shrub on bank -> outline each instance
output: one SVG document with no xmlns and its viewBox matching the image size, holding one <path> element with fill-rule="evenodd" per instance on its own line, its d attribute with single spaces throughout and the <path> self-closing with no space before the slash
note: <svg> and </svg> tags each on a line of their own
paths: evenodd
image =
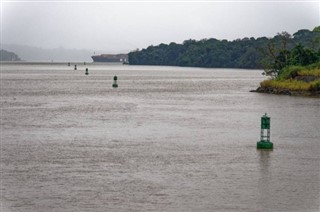
<svg viewBox="0 0 320 212">
<path fill-rule="evenodd" d="M 293 79 L 298 76 L 311 76 L 320 77 L 320 62 L 318 62 L 307 66 L 288 66 L 282 69 L 276 79 L 279 80 L 284 80 Z"/>
<path fill-rule="evenodd" d="M 292 79 L 296 77 L 297 76 L 299 75 L 297 74 L 305 68 L 301 66 L 289 66 L 284 68 L 280 71 L 280 72 L 277 78 L 277 80 L 283 80 Z"/>
</svg>

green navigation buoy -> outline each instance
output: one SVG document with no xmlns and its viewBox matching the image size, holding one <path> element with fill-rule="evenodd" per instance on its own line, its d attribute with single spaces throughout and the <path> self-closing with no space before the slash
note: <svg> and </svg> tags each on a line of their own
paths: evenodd
<svg viewBox="0 0 320 212">
<path fill-rule="evenodd" d="M 77 70 L 77 65 L 75 65 L 74 68 L 74 70 Z"/>
<path fill-rule="evenodd" d="M 270 142 L 270 117 L 267 116 L 267 113 L 265 113 L 265 115 L 261 117 L 261 137 L 259 142 L 257 142 L 257 149 L 273 149 L 273 144 L 274 143 Z"/>
<path fill-rule="evenodd" d="M 114 79 L 114 81 L 112 85 L 113 88 L 117 88 L 118 87 L 117 80 L 117 76 L 114 76 L 113 81 Z"/>
<path fill-rule="evenodd" d="M 85 75 L 89 75 L 88 68 L 86 68 L 86 70 Z"/>
</svg>

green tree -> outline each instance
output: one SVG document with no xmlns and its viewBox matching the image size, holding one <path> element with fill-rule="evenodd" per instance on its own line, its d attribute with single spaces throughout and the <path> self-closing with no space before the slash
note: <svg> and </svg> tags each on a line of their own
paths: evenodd
<svg viewBox="0 0 320 212">
<path fill-rule="evenodd" d="M 288 64 L 291 65 L 298 65 L 305 66 L 316 62 L 319 58 L 316 52 L 311 49 L 305 48 L 300 44 L 293 48 L 290 54 L 290 60 Z"/>
<path fill-rule="evenodd" d="M 318 26 L 314 28 L 313 31 L 314 32 L 320 32 L 320 26 Z"/>
<path fill-rule="evenodd" d="M 319 59 L 320 49 L 320 42 L 315 39 L 320 39 L 319 27 L 316 27 L 313 31 L 302 29 L 292 35 L 286 32 L 282 32 L 271 38 L 263 37 L 255 39 L 254 37 L 249 38 L 237 39 L 232 41 L 213 39 L 215 38 L 204 39 L 197 41 L 192 39 L 186 40 L 181 44 L 174 43 L 166 44 L 161 44 L 157 46 L 150 46 L 145 49 L 129 52 L 129 60 L 130 64 L 151 65 L 171 65 L 184 66 L 226 68 L 264 68 L 266 74 L 276 76 L 282 68 L 299 60 L 303 63 L 308 63 L 314 60 L 314 52 Z M 303 50 L 299 54 L 291 55 L 291 51 L 299 44 L 303 45 Z"/>
</svg>

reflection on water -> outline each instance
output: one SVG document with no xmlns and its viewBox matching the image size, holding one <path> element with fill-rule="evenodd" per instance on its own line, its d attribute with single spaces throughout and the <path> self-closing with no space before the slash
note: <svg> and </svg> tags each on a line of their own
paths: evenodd
<svg viewBox="0 0 320 212">
<path fill-rule="evenodd" d="M 77 72 L 65 64 L 2 65 L 1 134 L 1 203 L 4 211 L 150 211 L 319 211 L 319 206 L 320 136 L 318 127 L 320 123 L 320 99 L 269 95 L 247 92 L 256 88 L 264 78 L 259 70 L 235 70 L 168 67 L 106 65 L 96 64 L 79 64 Z M 256 143 L 260 136 L 260 117 L 267 112 L 271 117 L 271 140 L 274 144 L 274 151 L 256 151 Z M 118 89 L 112 89 L 113 75 L 118 75 Z M 85 67 L 89 68 L 90 76 L 85 75 Z"/>
<path fill-rule="evenodd" d="M 272 197 L 272 193 L 270 189 L 272 188 L 272 178 L 271 173 L 269 169 L 270 167 L 272 150 L 258 150 L 259 158 L 259 166 L 260 174 L 258 182 L 259 196 L 259 204 L 264 207 L 261 208 L 268 208 L 273 204 L 270 198 L 271 195 Z"/>
</svg>

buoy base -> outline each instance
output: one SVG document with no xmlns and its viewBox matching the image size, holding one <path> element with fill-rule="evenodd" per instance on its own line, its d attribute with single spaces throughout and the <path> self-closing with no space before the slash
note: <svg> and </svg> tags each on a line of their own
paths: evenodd
<svg viewBox="0 0 320 212">
<path fill-rule="evenodd" d="M 90 75 L 87 73 L 85 73 L 85 75 Z"/>
<path fill-rule="evenodd" d="M 113 84 L 112 86 L 113 88 L 117 88 L 118 86 L 118 84 Z"/>
<path fill-rule="evenodd" d="M 273 149 L 273 143 L 268 141 L 261 141 L 257 142 L 257 149 Z"/>
</svg>

